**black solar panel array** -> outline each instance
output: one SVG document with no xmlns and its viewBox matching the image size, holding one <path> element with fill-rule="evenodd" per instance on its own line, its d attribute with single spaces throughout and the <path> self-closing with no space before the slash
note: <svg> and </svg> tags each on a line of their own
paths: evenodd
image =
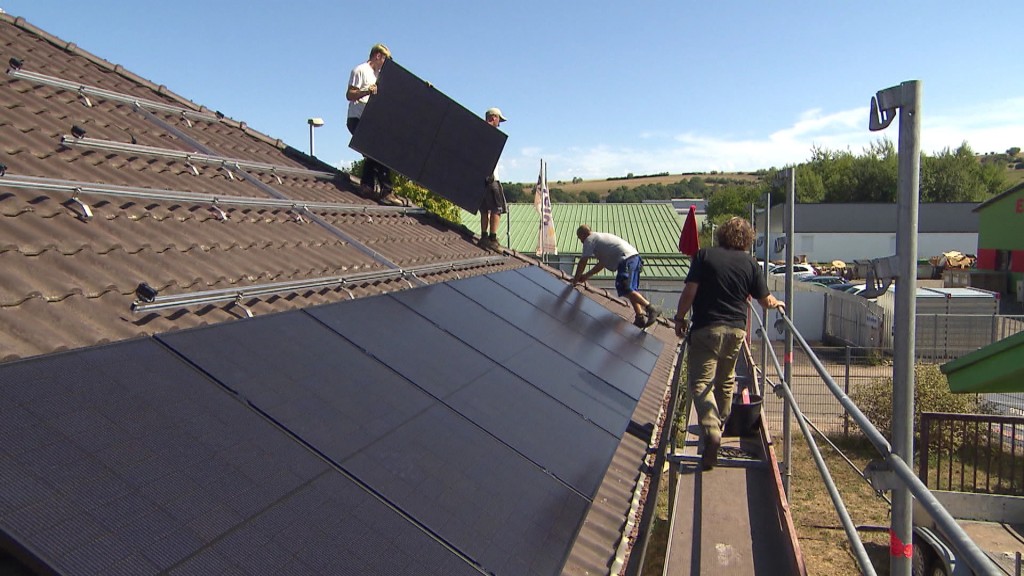
<svg viewBox="0 0 1024 576">
<path fill-rule="evenodd" d="M 257 574 L 558 574 L 652 369 L 658 343 L 538 269 L 529 268 L 370 298 L 2 365 L 0 376 L 0 524 L 4 545 L 60 574 Z"/>
</svg>

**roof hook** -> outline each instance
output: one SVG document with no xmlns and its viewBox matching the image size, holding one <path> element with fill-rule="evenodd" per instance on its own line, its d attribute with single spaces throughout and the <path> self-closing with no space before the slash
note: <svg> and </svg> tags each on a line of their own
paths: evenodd
<svg viewBox="0 0 1024 576">
<path fill-rule="evenodd" d="M 236 180 L 231 168 L 231 167 L 227 161 L 222 161 L 221 165 L 221 169 L 225 170 L 230 180 L 232 181 Z"/>
<path fill-rule="evenodd" d="M 283 185 L 283 181 L 277 173 L 275 168 L 271 168 L 271 173 L 275 178 L 278 184 L 279 185 Z"/>
<path fill-rule="evenodd" d="M 191 170 L 191 171 L 195 176 L 199 176 L 199 172 L 195 165 L 192 163 L 192 159 L 191 155 L 186 155 L 185 160 L 185 164 L 187 168 Z"/>
<path fill-rule="evenodd" d="M 241 303 L 242 297 L 240 293 L 233 302 L 233 305 L 238 307 L 242 309 L 245 314 L 246 318 L 253 318 L 254 316 L 250 308 Z"/>
<path fill-rule="evenodd" d="M 214 197 L 213 201 L 213 205 L 209 209 L 210 211 L 215 213 L 219 221 L 224 222 L 229 218 L 225 211 L 223 210 L 217 205 L 218 199 Z"/>
<path fill-rule="evenodd" d="M 76 187 L 74 190 L 73 194 L 69 201 L 70 202 L 78 205 L 82 213 L 77 215 L 80 220 L 87 221 L 91 220 L 93 217 L 93 213 L 89 205 L 80 200 L 78 196 L 82 192 L 82 188 Z"/>
<path fill-rule="evenodd" d="M 180 115 L 181 120 L 183 120 L 189 128 L 193 128 L 193 124 L 191 121 L 187 116 L 184 110 L 183 109 Z"/>
<path fill-rule="evenodd" d="M 85 86 L 80 86 L 77 92 L 80 97 L 83 101 L 84 106 L 91 108 L 93 106 L 91 102 L 86 93 Z"/>
</svg>

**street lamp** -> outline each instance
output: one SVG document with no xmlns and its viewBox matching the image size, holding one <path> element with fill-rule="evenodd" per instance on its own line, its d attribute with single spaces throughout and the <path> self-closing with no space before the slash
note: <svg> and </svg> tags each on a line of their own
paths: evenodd
<svg viewBox="0 0 1024 576">
<path fill-rule="evenodd" d="M 320 127 L 324 125 L 324 119 L 317 117 L 312 117 L 307 120 L 309 127 L 309 153 L 311 157 L 315 157 L 314 148 L 314 129 Z"/>
</svg>

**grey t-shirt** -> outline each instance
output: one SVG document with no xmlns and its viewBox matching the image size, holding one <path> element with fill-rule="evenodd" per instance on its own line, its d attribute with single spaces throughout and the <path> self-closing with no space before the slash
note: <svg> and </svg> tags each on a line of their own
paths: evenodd
<svg viewBox="0 0 1024 576">
<path fill-rule="evenodd" d="M 638 250 L 623 239 L 613 234 L 596 232 L 591 232 L 584 242 L 581 257 L 586 258 L 595 257 L 604 268 L 615 271 L 622 261 L 634 255 L 638 254 Z"/>
</svg>

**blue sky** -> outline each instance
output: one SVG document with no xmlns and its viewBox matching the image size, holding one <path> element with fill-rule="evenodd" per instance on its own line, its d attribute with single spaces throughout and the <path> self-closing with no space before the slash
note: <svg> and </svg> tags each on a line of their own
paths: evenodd
<svg viewBox="0 0 1024 576">
<path fill-rule="evenodd" d="M 869 98 L 879 90 L 913 79 L 922 82 L 922 150 L 930 154 L 967 141 L 976 152 L 1001 152 L 1024 143 L 1024 83 L 1018 43 L 1021 18 L 1007 5 L 941 0 L 925 2 L 859 1 L 645 0 L 641 2 L 518 0 L 514 2 L 393 0 L 380 2 L 225 0 L 155 2 L 36 0 L 0 0 L 1 9 L 137 74 L 300 149 L 308 150 L 308 117 L 322 117 L 326 124 L 315 133 L 317 157 L 343 168 L 360 156 L 349 148 L 344 93 L 350 69 L 365 60 L 373 43 L 387 43 L 399 63 L 475 113 L 497 105 L 511 121 L 501 127 L 509 136 L 498 170 L 502 181 L 535 181 L 540 158 L 548 162 L 550 181 L 667 172 L 746 171 L 807 161 L 814 146 L 857 152 L 883 136 L 898 141 L 896 124 L 881 134 L 867 131 Z"/>
</svg>

